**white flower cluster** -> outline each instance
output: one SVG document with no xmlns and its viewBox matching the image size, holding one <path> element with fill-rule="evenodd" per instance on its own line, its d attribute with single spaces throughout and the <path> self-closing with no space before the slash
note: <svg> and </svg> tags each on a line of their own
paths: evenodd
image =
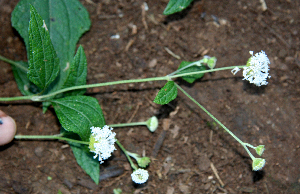
<svg viewBox="0 0 300 194">
<path fill-rule="evenodd" d="M 116 133 L 112 132 L 113 128 L 108 128 L 110 127 L 106 125 L 102 128 L 98 127 L 91 127 L 91 136 L 90 140 L 91 142 L 93 138 L 94 140 L 92 147 L 90 144 L 90 151 L 95 153 L 94 159 L 95 158 L 99 157 L 100 164 L 104 162 L 102 161 L 105 160 L 109 158 L 114 150 L 116 150 L 114 143 L 116 142 L 115 135 L 116 137 Z"/>
<path fill-rule="evenodd" d="M 268 72 L 269 70 L 269 66 L 270 62 L 267 56 L 264 51 L 262 51 L 253 55 L 253 51 L 250 51 L 250 54 L 253 56 L 250 58 L 249 65 L 245 66 L 243 72 L 244 80 L 248 80 L 249 82 L 254 84 L 258 86 L 265 85 L 269 84 L 268 83 L 266 80 L 271 77 Z"/>
<path fill-rule="evenodd" d="M 136 184 L 141 184 L 146 182 L 148 180 L 149 176 L 148 171 L 143 169 L 137 169 L 139 170 L 135 170 L 131 175 L 133 182 L 138 183 Z"/>
<path fill-rule="evenodd" d="M 248 52 L 252 55 L 248 61 L 246 66 L 242 69 L 244 69 L 243 72 L 244 79 L 242 80 L 247 80 L 251 83 L 255 84 L 256 86 L 267 85 L 268 83 L 266 80 L 271 77 L 268 72 L 269 70 L 269 66 L 270 62 L 267 56 L 264 51 L 262 51 L 253 55 L 253 51 Z M 236 67 L 231 71 L 234 75 L 241 70 L 237 67 Z"/>
</svg>

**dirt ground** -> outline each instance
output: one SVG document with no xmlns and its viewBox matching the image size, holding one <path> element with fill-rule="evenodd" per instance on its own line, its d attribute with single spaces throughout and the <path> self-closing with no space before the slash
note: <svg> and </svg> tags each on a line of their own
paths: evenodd
<svg viewBox="0 0 300 194">
<path fill-rule="evenodd" d="M 176 70 L 182 60 L 193 61 L 198 60 L 204 55 L 217 56 L 217 67 L 243 65 L 250 56 L 249 51 L 259 52 L 264 49 L 271 62 L 269 85 L 258 88 L 243 81 L 240 71 L 235 77 L 228 71 L 217 72 L 205 75 L 203 79 L 193 84 L 188 84 L 179 79 L 176 80 L 183 88 L 242 140 L 254 145 L 264 144 L 267 148 L 263 156 L 267 162 L 262 171 L 256 172 L 251 171 L 251 160 L 241 145 L 222 129 L 214 125 L 213 120 L 180 92 L 177 99 L 168 105 L 160 106 L 152 102 L 157 92 L 164 82 L 141 83 L 89 89 L 87 95 L 97 98 L 104 112 L 107 124 L 135 121 L 144 121 L 155 114 L 159 119 L 159 128 L 153 133 L 149 132 L 146 127 L 132 127 L 115 129 L 119 141 L 130 151 L 151 156 L 152 161 L 148 169 L 150 177 L 146 184 L 139 186 L 133 185 L 130 175 L 132 172 L 124 154 L 118 149 L 113 156 L 101 166 L 101 181 L 97 186 L 77 164 L 70 148 L 65 142 L 53 141 L 14 141 L 8 145 L 0 147 L 0 193 L 56 193 L 60 189 L 64 194 L 73 193 L 111 193 L 116 188 L 121 188 L 124 193 L 156 193 L 160 194 L 185 193 L 288 193 L 300 193 L 300 129 L 299 125 L 300 99 L 300 39 L 300 2 L 292 0 L 266 0 L 267 10 L 263 12 L 259 0 L 252 1 L 240 0 L 208 0 L 196 1 L 183 12 L 169 16 L 161 15 L 168 0 L 157 0 L 147 1 L 149 9 L 143 16 L 141 7 L 145 1 L 124 0 L 112 1 L 80 0 L 89 12 L 93 27 L 79 40 L 86 52 L 88 63 L 88 84 L 127 79 L 163 76 Z M 52 107 L 43 115 L 40 103 L 27 101 L 0 103 L 0 108 L 16 120 L 18 127 L 18 134 L 58 134 L 60 127 Z M 11 26 L 10 17 L 13 10 L 18 1 L 0 0 L 0 54 L 14 60 L 26 60 L 26 51 L 21 38 Z M 0 60 L 0 97 L 20 96 L 10 65 Z M 176 58 L 167 52 L 166 47 L 181 58 Z M 115 34 L 120 34 L 120 39 L 110 39 Z M 157 146 L 160 140 L 164 140 L 162 146 Z M 212 166 L 217 170 L 218 178 Z"/>
</svg>

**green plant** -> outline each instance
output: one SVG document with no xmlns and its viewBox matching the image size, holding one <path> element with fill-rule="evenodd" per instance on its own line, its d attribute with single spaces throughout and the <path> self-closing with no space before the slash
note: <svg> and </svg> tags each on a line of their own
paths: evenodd
<svg viewBox="0 0 300 194">
<path fill-rule="evenodd" d="M 179 12 L 186 8 L 190 5 L 193 0 L 170 0 L 165 9 L 163 13 L 165 15 L 169 15 L 174 13 Z"/>
<path fill-rule="evenodd" d="M 38 135 L 34 136 L 16 135 L 14 139 L 56 139 L 68 141 L 72 149 L 77 162 L 98 185 L 99 180 L 100 164 L 109 157 L 115 149 L 115 142 L 125 154 L 133 169 L 132 178 L 136 183 L 142 183 L 148 180 L 148 172 L 143 170 L 150 162 L 149 157 L 141 157 L 135 153 L 128 152 L 116 138 L 111 127 L 146 125 L 152 133 L 158 127 L 158 120 L 154 117 L 144 122 L 120 124 L 114 124 L 107 126 L 100 106 L 95 98 L 84 95 L 86 88 L 99 87 L 120 84 L 165 80 L 166 84 L 158 93 L 153 102 L 159 104 L 166 104 L 173 100 L 177 97 L 178 89 L 189 98 L 223 128 L 243 146 L 253 161 L 253 170 L 260 170 L 265 164 L 265 160 L 261 158 L 255 158 L 247 148 L 254 148 L 260 157 L 264 150 L 264 145 L 256 147 L 242 141 L 237 137 L 217 119 L 177 84 L 173 79 L 180 77 L 191 84 L 196 80 L 203 77 L 205 73 L 224 70 L 232 70 L 233 75 L 242 67 L 245 79 L 258 86 L 267 84 L 269 60 L 263 51 L 254 55 L 250 53 L 252 55 L 245 66 L 234 66 L 215 69 L 216 58 L 207 56 L 198 61 L 190 62 L 184 60 L 176 71 L 166 76 L 141 79 L 126 80 L 86 85 L 87 63 L 83 48 L 80 45 L 74 57 L 76 45 L 79 38 L 90 26 L 90 22 L 88 14 L 84 7 L 76 0 L 69 0 L 68 5 L 64 5 L 64 1 L 58 1 L 21 0 L 12 14 L 12 24 L 23 38 L 27 49 L 28 62 L 10 60 L 0 56 L 2 60 L 11 64 L 18 87 L 24 96 L 5 98 L 0 98 L 0 101 L 29 100 L 42 102 L 44 113 L 51 104 L 62 126 L 61 134 L 49 136 Z M 55 3 L 56 9 L 43 9 L 46 4 L 53 8 Z M 131 159 L 131 157 L 137 161 L 137 167 Z M 78 14 L 82 17 L 77 18 Z"/>
</svg>

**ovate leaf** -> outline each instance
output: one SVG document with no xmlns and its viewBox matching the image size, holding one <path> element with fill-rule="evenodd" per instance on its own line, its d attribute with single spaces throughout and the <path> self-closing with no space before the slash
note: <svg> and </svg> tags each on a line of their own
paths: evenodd
<svg viewBox="0 0 300 194">
<path fill-rule="evenodd" d="M 29 37 L 29 49 L 30 47 L 29 56 L 29 64 L 28 71 L 27 75 L 30 81 L 31 81 L 40 88 L 43 89 L 47 88 L 56 77 L 59 71 L 59 60 L 56 55 L 56 53 L 50 39 L 50 36 L 46 24 L 33 6 L 31 6 L 30 9 Z"/>
<path fill-rule="evenodd" d="M 87 62 L 85 54 L 82 46 L 79 46 L 79 47 L 73 61 L 72 62 L 69 67 L 66 80 L 63 86 L 63 88 L 75 86 L 84 85 L 86 84 L 87 68 Z M 86 89 L 80 89 L 82 90 L 77 90 L 66 93 L 66 95 L 80 95 L 85 93 Z"/>
<path fill-rule="evenodd" d="M 89 17 L 89 15 L 87 11 L 78 0 L 20 0 L 14 10 L 12 14 L 12 26 L 17 30 L 24 40 L 27 50 L 29 56 L 29 46 L 28 29 L 29 25 L 30 13 L 29 15 L 30 4 L 34 6 L 45 22 L 49 31 L 51 40 L 60 61 L 60 73 L 58 79 L 55 80 L 56 83 L 50 85 L 51 90 L 46 91 L 45 93 L 49 93 L 62 88 L 62 87 L 65 82 L 68 72 L 63 70 L 68 70 L 68 64 L 70 65 L 73 59 L 75 52 L 77 42 L 83 33 L 87 31 L 90 27 L 91 23 Z"/>
<path fill-rule="evenodd" d="M 164 104 L 166 104 L 173 100 L 177 97 L 177 88 L 174 82 L 175 81 L 168 81 L 165 85 L 158 93 L 154 100 L 155 103 L 163 105 Z"/>
<path fill-rule="evenodd" d="M 195 72 L 200 71 L 206 70 L 206 67 L 203 65 L 199 66 L 196 65 L 189 67 L 183 70 L 176 74 L 179 75 L 185 73 Z M 197 79 L 202 78 L 204 75 L 204 73 L 201 73 L 192 75 L 184 76 L 181 78 L 190 83 L 192 83 Z M 178 69 L 178 70 L 185 67 L 186 66 L 192 63 L 194 63 L 195 62 L 182 61 Z"/>
<path fill-rule="evenodd" d="M 163 13 L 164 15 L 168 15 L 178 12 L 182 11 L 184 9 L 190 5 L 190 3 L 194 0 L 170 0 L 168 4 Z"/>
<path fill-rule="evenodd" d="M 88 145 L 84 145 L 72 142 L 68 142 L 72 150 L 77 162 L 82 168 L 94 181 L 97 185 L 99 182 L 100 164 L 98 160 L 93 158 L 94 154 L 89 151 Z M 64 135 L 62 136 L 70 139 L 79 140 L 80 140 L 80 137 L 76 134 L 75 133 L 66 131 L 64 128 L 61 128 L 61 134 Z"/>
<path fill-rule="evenodd" d="M 70 96 L 68 97 L 51 100 L 51 102 L 54 108 L 58 118 L 62 126 L 65 130 L 73 132 L 79 135 L 83 141 L 89 141 L 91 130 L 90 128 L 93 126 L 98 127 L 104 127 L 105 123 L 104 117 L 100 106 L 95 98 L 90 97 L 86 96 Z"/>
<path fill-rule="evenodd" d="M 80 144 L 70 143 L 71 148 L 75 157 L 77 162 L 81 167 L 93 180 L 96 184 L 99 184 L 100 172 L 100 164 L 98 160 L 93 158 L 93 154 L 91 152 L 87 152 L 85 149 L 86 146 Z"/>
<path fill-rule="evenodd" d="M 29 80 L 27 76 L 27 70 L 24 70 L 28 68 L 28 63 L 23 61 L 15 61 L 21 66 L 25 68 L 20 68 L 14 65 L 11 66 L 13 71 L 14 76 L 19 89 L 23 95 L 32 95 L 40 92 L 40 89 Z"/>
</svg>

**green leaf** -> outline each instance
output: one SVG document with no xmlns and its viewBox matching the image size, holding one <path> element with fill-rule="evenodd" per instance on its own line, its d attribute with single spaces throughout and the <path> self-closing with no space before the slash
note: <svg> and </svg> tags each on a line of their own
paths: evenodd
<svg viewBox="0 0 300 194">
<path fill-rule="evenodd" d="M 77 162 L 81 167 L 93 180 L 96 184 L 99 184 L 100 172 L 100 164 L 98 160 L 93 158 L 93 154 L 91 152 L 87 152 L 85 148 L 86 146 L 80 144 L 70 143 L 70 146 L 72 150 Z"/>
<path fill-rule="evenodd" d="M 166 104 L 173 100 L 177 97 L 177 88 L 174 82 L 175 81 L 168 81 L 165 85 L 158 93 L 154 100 L 155 103 L 163 105 L 164 104 Z"/>
<path fill-rule="evenodd" d="M 183 70 L 176 74 L 179 75 L 185 73 L 195 72 L 200 71 L 206 70 L 206 67 L 203 65 L 199 66 L 196 65 L 189 67 Z M 183 79 L 189 83 L 193 83 L 196 79 L 202 78 L 204 75 L 204 73 L 198 73 L 200 74 L 196 74 L 187 76 L 183 76 L 182 79 Z M 182 61 L 178 69 L 184 68 L 186 66 L 192 63 L 194 63 L 195 62 Z"/>
<path fill-rule="evenodd" d="M 43 89 L 47 88 L 51 83 L 57 77 L 59 70 L 59 60 L 56 55 L 56 53 L 51 42 L 49 33 L 47 28 L 44 22 L 41 17 L 33 6 L 31 6 L 30 9 L 29 37 L 29 46 L 30 50 L 29 55 L 29 66 L 27 75 L 30 81 L 31 81 L 40 88 Z"/>
<path fill-rule="evenodd" d="M 164 15 L 168 15 L 178 12 L 182 11 L 184 9 L 190 5 L 190 3 L 194 0 L 170 0 L 168 4 L 163 13 Z"/>
<path fill-rule="evenodd" d="M 83 141 L 89 141 L 90 134 L 91 132 L 90 128 L 93 126 L 98 127 L 104 127 L 105 123 L 104 117 L 100 106 L 98 103 L 97 99 L 91 97 L 85 96 L 71 96 L 63 98 L 50 100 L 54 108 L 58 118 L 62 126 L 65 130 L 73 132 L 79 135 Z"/>
<path fill-rule="evenodd" d="M 91 153 L 87 145 L 80 144 L 72 142 L 68 142 L 72 150 L 77 162 L 82 168 L 94 181 L 97 185 L 99 183 L 100 165 L 99 161 L 98 160 L 93 158 L 94 153 Z M 61 133 L 63 136 L 64 137 L 71 139 L 80 140 L 80 137 L 76 134 L 75 133 L 66 131 L 64 128 L 61 128 Z"/>
<path fill-rule="evenodd" d="M 60 61 L 60 70 L 59 79 L 55 80 L 56 84 L 51 84 L 50 88 L 53 89 L 44 93 L 47 93 L 55 91 L 62 88 L 62 87 L 65 82 L 68 72 L 63 70 L 67 68 L 68 64 L 72 64 L 71 63 L 75 54 L 76 44 L 83 33 L 87 31 L 90 27 L 91 23 L 89 17 L 89 15 L 87 11 L 78 0 L 21 0 L 17 5 L 14 10 L 12 14 L 12 26 L 17 30 L 24 40 L 27 49 L 28 57 L 29 55 L 29 44 L 28 31 L 30 15 L 29 10 L 30 4 L 34 6 L 45 21 L 46 24 L 49 31 L 51 40 L 58 57 Z"/>
<path fill-rule="evenodd" d="M 85 54 L 82 46 L 79 46 L 79 47 L 73 61 L 70 66 L 70 70 L 68 72 L 66 80 L 63 86 L 63 88 L 65 88 L 75 86 L 84 85 L 86 84 L 87 70 L 87 62 Z M 85 93 L 86 89 L 83 89 L 79 90 L 75 90 L 64 94 L 69 95 L 81 95 Z"/>
<path fill-rule="evenodd" d="M 15 79 L 19 89 L 23 95 L 31 95 L 36 94 L 40 92 L 40 89 L 36 86 L 29 80 L 27 76 L 27 72 L 20 68 L 15 66 L 16 65 L 11 65 Z M 17 63 L 25 68 L 28 68 L 28 63 L 23 61 L 16 61 L 16 63 Z"/>
</svg>

